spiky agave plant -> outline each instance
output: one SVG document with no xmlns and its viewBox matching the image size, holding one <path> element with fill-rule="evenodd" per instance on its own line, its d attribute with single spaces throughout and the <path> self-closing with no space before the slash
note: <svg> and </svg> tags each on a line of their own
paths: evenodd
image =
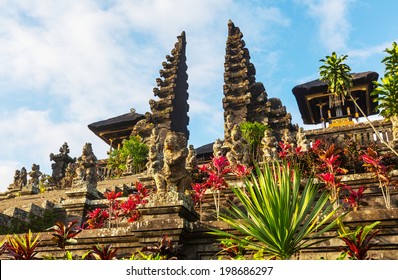
<svg viewBox="0 0 398 280">
<path fill-rule="evenodd" d="M 291 167 L 287 164 L 276 163 L 270 166 L 266 165 L 261 169 L 257 166 L 251 176 L 245 182 L 246 188 L 232 188 L 239 201 L 238 205 L 233 203 L 221 219 L 240 233 L 238 235 L 216 229 L 209 233 L 219 236 L 223 240 L 231 240 L 249 250 L 262 251 L 271 258 L 288 259 L 303 249 L 325 240 L 319 237 L 336 225 L 337 217 L 342 216 L 337 214 L 337 209 L 333 209 L 333 205 L 328 203 L 328 192 L 320 192 L 319 187 L 311 177 L 302 187 L 301 183 L 301 173 L 297 167 Z"/>
</svg>

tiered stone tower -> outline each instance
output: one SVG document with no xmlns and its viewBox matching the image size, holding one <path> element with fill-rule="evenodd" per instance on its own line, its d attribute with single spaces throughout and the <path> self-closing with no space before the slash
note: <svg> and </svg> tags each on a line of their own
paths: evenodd
<svg viewBox="0 0 398 280">
<path fill-rule="evenodd" d="M 231 135 L 234 126 L 246 121 L 263 123 L 269 126 L 272 130 L 276 141 L 280 141 L 284 138 L 292 138 L 291 133 L 295 129 L 291 124 L 291 118 L 290 114 L 286 112 L 286 108 L 282 106 L 281 101 L 277 98 L 268 99 L 264 85 L 260 82 L 256 82 L 255 74 L 256 70 L 254 66 L 250 61 L 250 56 L 249 51 L 245 46 L 244 40 L 242 39 L 243 35 L 239 28 L 230 20 L 228 23 L 228 36 L 226 44 L 226 51 L 224 67 L 225 68 L 224 77 L 224 96 L 223 100 L 224 116 L 224 146 L 230 147 L 234 145 Z"/>
<path fill-rule="evenodd" d="M 187 140 L 189 139 L 189 132 L 187 127 L 189 123 L 189 118 L 187 114 L 189 110 L 189 106 L 187 102 L 188 98 L 188 85 L 187 81 L 188 77 L 187 73 L 186 56 L 186 41 L 185 32 L 182 32 L 180 36 L 177 36 L 178 40 L 171 52 L 171 55 L 166 55 L 166 61 L 162 63 L 163 68 L 159 72 L 161 77 L 156 79 L 157 86 L 153 90 L 155 96 L 159 97 L 158 101 L 152 100 L 149 101 L 152 113 L 152 121 L 159 131 L 160 143 L 164 142 L 166 132 L 168 131 L 179 132 L 184 134 Z"/>
<path fill-rule="evenodd" d="M 228 36 L 226 44 L 226 51 L 224 67 L 225 68 L 224 77 L 224 96 L 223 100 L 225 127 L 224 130 L 225 143 L 230 143 L 230 135 L 234 124 L 239 124 L 245 121 L 267 123 L 266 112 L 267 93 L 262 83 L 256 81 L 255 77 L 256 71 L 254 66 L 250 61 L 250 56 L 249 51 L 245 46 L 244 40 L 242 39 L 243 35 L 239 28 L 230 20 L 228 23 Z"/>
</svg>

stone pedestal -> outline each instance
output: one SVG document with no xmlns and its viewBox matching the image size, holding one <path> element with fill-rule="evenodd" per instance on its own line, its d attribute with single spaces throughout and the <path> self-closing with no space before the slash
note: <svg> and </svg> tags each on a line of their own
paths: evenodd
<svg viewBox="0 0 398 280">
<path fill-rule="evenodd" d="M 188 195 L 176 192 L 175 190 L 163 193 L 156 193 L 151 195 L 147 204 L 140 208 L 141 217 L 139 221 L 131 225 L 130 228 L 134 235 L 139 238 L 139 242 L 144 245 L 158 242 L 161 237 L 167 232 L 167 234 L 172 240 L 174 242 L 180 243 L 186 233 L 192 232 L 193 228 L 193 224 L 199 217 L 198 213 L 194 210 L 192 198 Z"/>
<path fill-rule="evenodd" d="M 85 219 L 85 216 L 88 210 L 90 210 L 91 201 L 96 199 L 100 199 L 101 195 L 96 188 L 96 184 L 91 184 L 84 182 L 75 182 L 72 189 L 64 193 L 68 197 L 63 204 L 63 208 L 64 208 L 66 212 L 67 222 L 73 221 L 74 220 L 78 220 L 78 225 L 82 225 Z"/>
</svg>

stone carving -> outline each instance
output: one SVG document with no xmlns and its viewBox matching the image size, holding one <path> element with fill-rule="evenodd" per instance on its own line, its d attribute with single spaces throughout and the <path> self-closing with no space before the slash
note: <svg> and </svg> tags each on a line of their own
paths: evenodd
<svg viewBox="0 0 398 280">
<path fill-rule="evenodd" d="M 268 121 L 268 125 L 271 129 L 273 133 L 276 138 L 277 142 L 287 140 L 290 144 L 295 139 L 294 135 L 295 135 L 297 128 L 291 124 L 291 114 L 286 112 L 286 107 L 282 105 L 281 99 L 277 98 L 269 98 L 266 106 Z"/>
<path fill-rule="evenodd" d="M 166 136 L 164 144 L 164 148 L 163 152 L 164 158 L 164 166 L 159 172 L 155 174 L 155 180 L 158 193 L 166 192 L 171 191 L 176 191 L 180 193 L 184 193 L 189 188 L 191 184 L 191 180 L 188 172 L 185 167 L 186 163 L 186 159 L 188 154 L 187 143 L 184 133 L 178 132 L 169 131 Z"/>
<path fill-rule="evenodd" d="M 22 190 L 27 184 L 27 173 L 25 167 L 21 167 L 23 168 L 20 170 L 15 170 L 13 183 L 9 185 L 8 190 Z"/>
<path fill-rule="evenodd" d="M 14 180 L 12 186 L 12 188 L 19 189 L 21 189 L 21 181 L 20 170 L 16 169 L 18 170 L 15 170 L 14 176 Z"/>
<path fill-rule="evenodd" d="M 70 151 L 67 143 L 66 142 L 60 147 L 59 151 L 60 153 L 55 155 L 52 153 L 48 156 L 50 156 L 50 160 L 56 162 L 51 165 L 52 169 L 52 178 L 57 182 L 59 182 L 63 177 L 64 179 L 66 169 L 69 163 L 72 163 L 76 161 L 76 158 L 72 158 L 68 155 Z"/>
<path fill-rule="evenodd" d="M 188 149 L 188 153 L 186 163 L 186 169 L 189 171 L 191 171 L 198 167 L 197 155 L 193 145 L 189 145 Z"/>
<path fill-rule="evenodd" d="M 154 124 L 152 122 L 152 117 L 151 113 L 147 112 L 145 114 L 145 119 L 143 119 L 137 122 L 133 129 L 132 134 L 132 135 L 136 136 L 140 136 L 142 140 L 145 144 L 148 144 L 152 129 L 154 128 Z"/>
<path fill-rule="evenodd" d="M 264 136 L 261 141 L 262 150 L 263 156 L 265 161 L 270 161 L 274 159 L 275 159 L 277 152 L 277 142 L 276 138 L 272 133 L 271 131 L 267 129 L 264 133 Z"/>
<path fill-rule="evenodd" d="M 289 129 L 282 129 L 282 139 L 281 139 L 284 143 L 288 143 L 290 144 L 294 143 L 294 139 L 291 132 L 290 133 Z"/>
<path fill-rule="evenodd" d="M 149 141 L 149 146 L 148 161 L 146 165 L 147 169 L 147 175 L 153 175 L 160 171 L 163 166 L 163 151 L 161 150 L 161 146 L 159 142 L 159 132 L 157 128 L 156 127 L 152 129 L 152 132 Z"/>
<path fill-rule="evenodd" d="M 28 185 L 31 186 L 38 186 L 40 181 L 41 180 L 39 180 L 42 174 L 42 172 L 40 170 L 40 166 L 36 164 L 32 164 L 31 171 L 29 172 L 29 176 L 30 178 L 28 182 Z"/>
<path fill-rule="evenodd" d="M 97 179 L 97 161 L 98 161 L 95 155 L 94 155 L 91 143 L 86 143 L 83 148 L 82 153 L 82 155 L 78 158 L 76 162 L 77 164 L 76 172 L 77 176 L 76 179 L 81 183 L 86 183 L 90 185 L 95 185 L 96 187 Z"/>
<path fill-rule="evenodd" d="M 73 180 L 76 176 L 76 163 L 69 163 L 65 171 L 65 175 L 61 180 L 61 188 L 66 189 L 71 188 L 72 186 Z"/>
<path fill-rule="evenodd" d="M 239 125 L 235 124 L 231 132 L 231 137 L 230 152 L 229 150 L 226 156 L 231 165 L 243 164 L 247 164 L 248 162 L 248 142 L 243 139 Z"/>
<path fill-rule="evenodd" d="M 160 98 L 157 100 L 150 100 L 149 102 L 152 113 L 152 122 L 159 130 L 159 143 L 163 144 L 166 135 L 166 131 L 172 131 L 184 133 L 186 139 L 189 139 L 189 132 L 187 128 L 189 121 L 188 113 L 189 107 L 187 102 L 188 98 L 188 85 L 187 81 L 188 77 L 187 72 L 186 57 L 185 52 L 186 46 L 185 31 L 178 37 L 178 41 L 171 52 L 171 55 L 166 55 L 166 61 L 162 63 L 163 69 L 159 71 L 161 77 L 156 79 L 157 87 L 155 87 L 153 91 L 155 96 Z"/>
<path fill-rule="evenodd" d="M 219 139 L 216 139 L 213 145 L 213 156 L 215 157 L 219 157 L 224 155 L 225 154 L 225 150 L 223 146 L 223 141 Z"/>
<path fill-rule="evenodd" d="M 245 121 L 265 123 L 266 118 L 266 110 L 267 94 L 262 83 L 257 83 L 255 77 L 256 71 L 254 66 L 250 61 L 250 57 L 249 50 L 245 47 L 245 43 L 243 39 L 243 35 L 239 28 L 234 25 L 232 21 L 228 21 L 228 36 L 226 44 L 226 51 L 224 67 L 224 96 L 223 100 L 224 116 L 224 141 L 225 145 L 230 147 L 234 145 L 231 138 L 231 133 L 235 125 L 238 125 Z"/>
<path fill-rule="evenodd" d="M 296 138 L 297 147 L 301 147 L 302 152 L 307 150 L 307 140 L 305 136 L 304 129 L 302 127 L 298 127 L 297 129 Z"/>
<path fill-rule="evenodd" d="M 42 172 L 40 170 L 40 166 L 36 164 L 32 164 L 31 170 L 28 175 L 29 175 L 30 178 L 27 183 L 25 187 L 26 188 L 28 189 L 28 192 L 36 194 L 39 193 L 40 177 L 42 176 Z M 23 190 L 23 192 L 26 192 L 26 190 Z"/>
<path fill-rule="evenodd" d="M 154 177 L 158 192 L 167 192 L 171 190 L 182 192 L 190 186 L 190 180 L 188 172 L 186 169 L 187 143 L 189 136 L 189 132 L 187 127 L 189 123 L 189 118 L 187 114 L 189 110 L 188 99 L 188 92 L 186 56 L 185 52 L 186 46 L 185 32 L 182 32 L 172 50 L 170 55 L 166 55 L 166 60 L 162 64 L 163 69 L 159 70 L 160 78 L 156 79 L 157 87 L 153 88 L 154 95 L 159 99 L 148 101 L 152 112 L 151 119 L 154 126 L 149 141 L 149 153 L 147 167 L 147 174 Z"/>
</svg>

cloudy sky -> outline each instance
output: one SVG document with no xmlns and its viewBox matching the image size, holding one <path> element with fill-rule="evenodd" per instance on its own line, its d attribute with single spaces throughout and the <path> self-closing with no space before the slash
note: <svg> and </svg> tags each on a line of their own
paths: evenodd
<svg viewBox="0 0 398 280">
<path fill-rule="evenodd" d="M 0 191 L 4 191 L 11 182 L 15 170 L 25 166 L 29 172 L 32 163 L 40 164 L 42 171 L 51 175 L 50 153 L 56 153 L 65 140 L 69 144 L 72 156 L 79 156 L 84 143 L 91 142 L 97 158 L 105 158 L 108 147 L 87 128 L 87 124 L 126 113 L 133 107 L 141 114 L 149 110 L 148 100 L 153 98 L 152 89 L 166 55 L 170 52 L 180 33 L 186 30 L 190 115 L 190 143 L 197 147 L 223 137 L 222 97 L 223 69 L 228 19 L 232 20 L 241 30 L 257 72 L 257 81 L 263 82 L 270 97 L 279 97 L 293 117 L 293 123 L 303 124 L 291 91 L 295 85 L 318 78 L 319 60 L 334 51 L 350 56 L 347 62 L 354 72 L 373 70 L 382 75 L 384 70 L 380 61 L 384 56 L 383 50 L 398 39 L 397 0 L 259 0 L 255 1 L 231 0 L 141 0 L 117 1 L 71 0 L 65 1 L 43 0 L 0 0 Z"/>
</svg>

